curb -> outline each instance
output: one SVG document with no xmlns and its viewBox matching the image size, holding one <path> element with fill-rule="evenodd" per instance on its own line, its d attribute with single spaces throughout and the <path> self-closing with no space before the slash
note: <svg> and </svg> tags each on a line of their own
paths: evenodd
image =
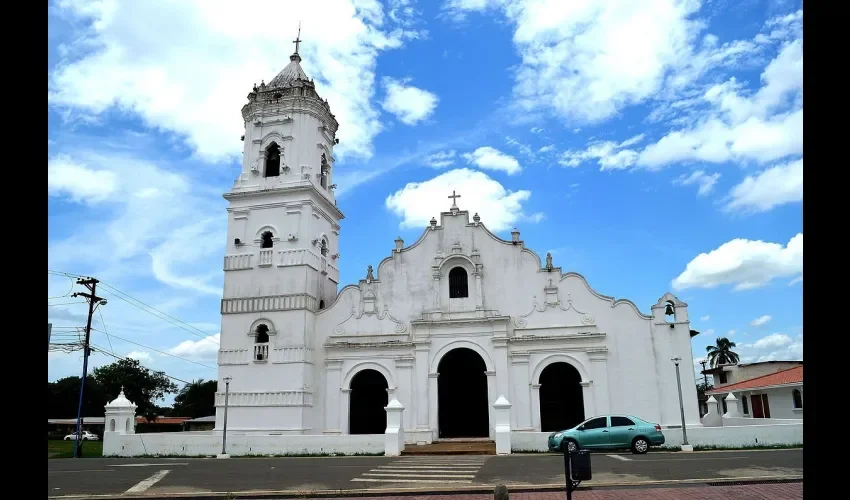
<svg viewBox="0 0 850 500">
<path fill-rule="evenodd" d="M 81 500 L 85 499 L 104 500 L 178 500 L 219 500 L 223 498 L 248 499 L 319 498 L 405 496 L 421 496 L 448 495 L 466 493 L 477 493 L 492 494 L 495 485 L 474 485 L 449 488 L 388 488 L 345 490 L 258 490 L 235 492 L 179 493 L 127 495 L 123 494 L 101 495 L 82 494 L 78 495 L 49 496 L 47 500 Z M 665 480 L 630 482 L 604 482 L 596 483 L 590 482 L 585 486 L 580 486 L 578 490 L 637 488 L 700 485 L 706 486 L 727 483 L 758 483 L 779 481 L 790 482 L 802 482 L 803 475 L 785 475 L 781 476 L 761 476 L 675 480 Z M 565 485 L 560 483 L 537 485 L 519 484 L 506 484 L 510 492 L 521 493 L 564 491 Z"/>
</svg>

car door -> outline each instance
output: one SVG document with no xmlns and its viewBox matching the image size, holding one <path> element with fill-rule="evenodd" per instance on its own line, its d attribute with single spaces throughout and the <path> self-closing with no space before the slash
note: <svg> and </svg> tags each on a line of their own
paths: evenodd
<svg viewBox="0 0 850 500">
<path fill-rule="evenodd" d="M 608 417 L 597 417 L 587 421 L 580 427 L 579 434 L 579 442 L 581 447 L 590 449 L 595 448 L 599 448 L 608 446 L 609 440 Z"/>
<path fill-rule="evenodd" d="M 637 424 L 630 418 L 623 416 L 610 416 L 609 441 L 610 447 L 629 447 L 634 436 L 638 428 Z"/>
</svg>

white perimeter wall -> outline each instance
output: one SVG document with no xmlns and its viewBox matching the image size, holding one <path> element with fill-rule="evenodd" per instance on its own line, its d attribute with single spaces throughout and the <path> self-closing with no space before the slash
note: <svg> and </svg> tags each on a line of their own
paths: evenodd
<svg viewBox="0 0 850 500">
<path fill-rule="evenodd" d="M 689 444 L 695 446 L 710 446 L 734 448 L 739 447 L 781 445 L 801 445 L 803 441 L 803 423 L 769 425 L 754 425 L 711 427 L 688 427 L 687 431 Z M 546 432 L 519 432 L 513 431 L 511 435 L 511 447 L 513 452 L 536 451 L 548 451 L 548 436 L 552 433 Z M 681 429 L 665 429 L 663 432 L 666 439 L 664 447 L 678 447 L 682 445 L 682 434 Z"/>
<path fill-rule="evenodd" d="M 227 433 L 227 453 L 234 456 L 241 455 L 351 454 L 361 453 L 384 454 L 384 434 L 363 435 L 233 435 Z M 186 456 L 209 456 L 221 453 L 222 437 L 221 433 L 201 432 L 183 432 L 128 434 L 111 433 L 107 432 L 104 436 L 103 455 L 128 457 L 145 455 Z"/>
</svg>

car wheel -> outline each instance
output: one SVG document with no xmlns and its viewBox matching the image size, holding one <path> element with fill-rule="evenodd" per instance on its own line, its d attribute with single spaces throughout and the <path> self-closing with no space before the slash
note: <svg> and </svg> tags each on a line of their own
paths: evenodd
<svg viewBox="0 0 850 500">
<path fill-rule="evenodd" d="M 578 446 L 577 442 L 571 439 L 567 439 L 562 442 L 561 447 L 562 451 L 577 452 L 578 450 Z"/>
<path fill-rule="evenodd" d="M 649 444 L 646 439 L 642 437 L 638 437 L 633 440 L 631 449 L 634 454 L 644 454 L 648 452 Z"/>
</svg>

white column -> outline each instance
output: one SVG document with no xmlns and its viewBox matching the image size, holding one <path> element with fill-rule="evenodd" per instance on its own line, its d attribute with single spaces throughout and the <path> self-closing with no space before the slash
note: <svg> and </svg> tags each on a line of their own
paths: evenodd
<svg viewBox="0 0 850 500">
<path fill-rule="evenodd" d="M 727 412 L 722 416 L 728 418 L 740 418 L 742 414 L 740 406 L 740 402 L 734 394 L 730 392 L 725 399 L 726 402 Z"/>
<path fill-rule="evenodd" d="M 496 371 L 485 371 L 487 378 L 488 401 L 495 401 L 497 392 Z M 495 424 L 492 405 L 488 405 L 488 426 L 489 430 L 488 434 L 490 439 L 495 439 Z"/>
<path fill-rule="evenodd" d="M 510 353 L 511 369 L 511 391 L 510 395 L 511 399 L 514 403 L 511 413 L 511 421 L 513 429 L 522 430 L 529 430 L 533 428 L 531 417 L 531 400 L 530 395 L 531 391 L 529 381 L 529 353 Z"/>
<path fill-rule="evenodd" d="M 541 384 L 537 383 L 530 384 L 531 392 L 531 419 L 533 430 L 537 432 L 541 432 L 540 405 L 540 390 Z M 585 404 L 585 412 L 587 412 L 586 403 Z"/>
<path fill-rule="evenodd" d="M 476 287 L 476 308 L 480 310 L 484 309 L 483 300 L 483 290 L 482 283 L 483 271 L 480 269 L 474 272 Z"/>
<path fill-rule="evenodd" d="M 429 425 L 432 435 L 432 439 L 439 439 L 438 408 L 438 373 L 428 373 L 428 417 Z"/>
<path fill-rule="evenodd" d="M 428 417 L 429 409 L 429 395 L 430 381 L 428 373 L 428 364 L 429 344 L 426 342 L 414 342 L 414 352 L 415 360 L 414 375 L 414 387 L 415 397 L 408 405 L 415 414 L 415 429 L 418 431 L 425 431 L 429 429 L 429 421 Z"/>
<path fill-rule="evenodd" d="M 398 385 L 395 392 L 395 398 L 402 402 L 403 400 L 409 407 L 412 400 L 413 386 L 413 373 L 414 357 L 403 357 L 395 360 L 396 375 Z M 405 429 L 413 429 L 413 416 L 411 411 L 404 412 L 404 420 L 403 424 Z"/>
<path fill-rule="evenodd" d="M 500 395 L 510 394 L 510 375 L 508 365 L 508 361 L 507 336 L 501 336 L 492 338 L 492 342 L 494 349 L 494 357 L 496 380 L 496 393 Z"/>
<path fill-rule="evenodd" d="M 329 434 L 340 434 L 342 431 L 341 420 L 343 416 L 341 412 L 341 378 L 342 360 L 328 360 L 325 362 L 326 370 L 325 405 L 325 414 L 324 433 Z M 346 411 L 345 415 L 346 419 L 348 415 Z"/>
<path fill-rule="evenodd" d="M 607 366 L 607 352 L 596 352 L 589 353 L 591 377 L 593 384 L 593 393 L 595 401 L 595 414 L 602 415 L 608 414 L 610 410 L 610 401 Z"/>
<path fill-rule="evenodd" d="M 511 405 L 507 399 L 503 396 L 499 396 L 493 405 L 495 420 L 495 431 L 496 451 L 497 455 L 511 454 L 511 438 L 510 413 Z"/>
<path fill-rule="evenodd" d="M 349 418 L 350 414 L 350 400 L 351 388 L 345 388 L 341 389 L 340 404 L 340 412 L 338 416 L 343 434 L 349 434 L 351 430 L 349 426 L 350 422 Z"/>
<path fill-rule="evenodd" d="M 592 383 L 588 381 L 586 382 L 581 382 L 580 384 L 582 388 L 583 400 L 585 417 L 589 418 L 595 415 L 603 415 L 598 411 L 594 395 L 596 389 L 592 387 Z"/>
</svg>

